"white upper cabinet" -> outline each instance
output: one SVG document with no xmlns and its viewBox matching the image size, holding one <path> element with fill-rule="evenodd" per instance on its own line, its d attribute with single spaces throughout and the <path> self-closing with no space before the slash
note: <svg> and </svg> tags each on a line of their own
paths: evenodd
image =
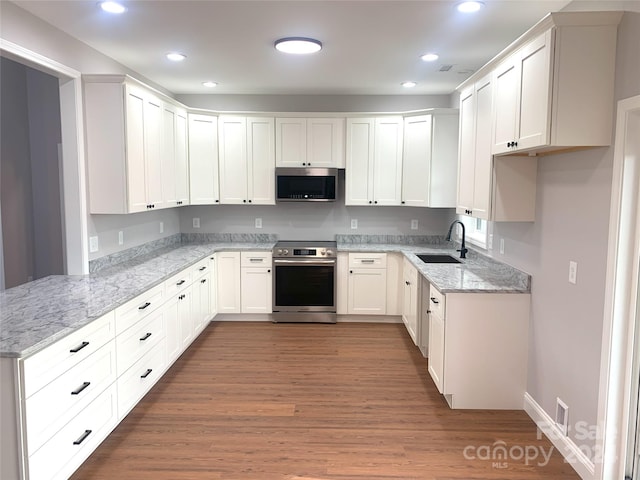
<svg viewBox="0 0 640 480">
<path fill-rule="evenodd" d="M 84 81 L 84 94 L 90 205 L 90 212 L 94 214 L 118 214 L 140 212 L 165 206 L 163 194 L 162 148 L 163 126 L 163 103 L 157 95 L 125 76 L 85 76 Z"/>
<path fill-rule="evenodd" d="M 216 116 L 196 114 L 189 114 L 188 119 L 189 172 L 190 194 L 190 204 L 219 204 L 218 144 L 218 120 Z"/>
<path fill-rule="evenodd" d="M 165 206 L 180 206 L 189 204 L 189 180 L 187 134 L 187 111 L 172 104 L 165 103 L 163 107 L 162 168 L 163 187 L 162 189 Z"/>
<path fill-rule="evenodd" d="M 472 79 L 476 78 L 490 69 L 493 75 L 494 91 L 494 104 L 492 153 L 496 155 L 524 152 L 545 153 L 580 147 L 606 146 L 611 143 L 615 62 L 617 27 L 621 17 L 620 12 L 561 12 L 548 15 L 489 65 L 482 68 Z"/>
<path fill-rule="evenodd" d="M 218 120 L 220 187 L 220 202 L 224 204 L 275 204 L 274 119 L 269 117 L 220 116 Z"/>
<path fill-rule="evenodd" d="M 346 159 L 346 169 L 345 173 L 346 183 L 346 192 L 345 205 L 401 205 L 402 177 L 402 159 L 403 121 L 402 117 L 390 116 L 373 118 L 347 118 Z"/>
<path fill-rule="evenodd" d="M 317 118 L 276 118 L 276 167 L 307 167 L 344 168 L 344 118 Z"/>
<path fill-rule="evenodd" d="M 458 116 L 456 111 L 408 117 L 404 118 L 404 130 L 402 172 L 402 205 L 421 207 L 452 208 L 456 203 L 456 183 L 458 139 Z"/>
</svg>

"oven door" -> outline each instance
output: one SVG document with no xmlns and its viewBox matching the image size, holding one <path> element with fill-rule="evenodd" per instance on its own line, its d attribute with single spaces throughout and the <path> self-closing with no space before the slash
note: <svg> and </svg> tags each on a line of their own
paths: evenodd
<svg viewBox="0 0 640 480">
<path fill-rule="evenodd" d="M 273 265 L 274 272 L 273 279 L 273 312 L 330 312 L 336 314 L 336 259 L 273 259 Z"/>
</svg>

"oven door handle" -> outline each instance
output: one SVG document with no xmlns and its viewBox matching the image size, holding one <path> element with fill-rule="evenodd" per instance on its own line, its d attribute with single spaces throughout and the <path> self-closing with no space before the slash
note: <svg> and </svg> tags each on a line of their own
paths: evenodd
<svg viewBox="0 0 640 480">
<path fill-rule="evenodd" d="M 279 265 L 277 264 L 284 265 L 286 264 L 291 265 L 298 265 L 303 266 L 307 265 L 311 266 L 316 265 L 336 265 L 336 259 L 317 259 L 307 261 L 303 260 L 273 259 L 273 265 Z"/>
</svg>

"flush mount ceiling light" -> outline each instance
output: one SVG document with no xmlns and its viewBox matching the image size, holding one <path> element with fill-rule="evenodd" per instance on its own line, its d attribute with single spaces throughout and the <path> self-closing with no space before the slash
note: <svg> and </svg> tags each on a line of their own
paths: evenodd
<svg viewBox="0 0 640 480">
<path fill-rule="evenodd" d="M 171 52 L 166 54 L 166 58 L 170 60 L 170 61 L 177 62 L 183 61 L 186 57 L 187 56 L 183 54 L 178 52 Z"/>
<path fill-rule="evenodd" d="M 278 40 L 273 44 L 278 51 L 291 54 L 311 54 L 320 51 L 322 47 L 322 43 L 319 41 L 311 38 L 299 37 L 286 37 Z"/>
<path fill-rule="evenodd" d="M 410 81 L 406 81 L 402 83 L 401 82 L 401 86 L 405 88 L 412 88 L 416 86 L 417 84 L 416 82 Z"/>
<path fill-rule="evenodd" d="M 128 9 L 121 4 L 115 1 L 104 1 L 100 3 L 100 7 L 106 12 L 115 14 L 119 14 L 123 13 Z"/>
<path fill-rule="evenodd" d="M 466 1 L 457 5 L 457 11 L 464 13 L 473 13 L 479 11 L 484 5 L 484 3 L 480 1 Z"/>
<path fill-rule="evenodd" d="M 202 85 L 208 88 L 213 88 L 217 86 L 218 84 L 217 82 L 211 81 L 206 81 L 202 83 Z"/>
<path fill-rule="evenodd" d="M 423 61 L 430 62 L 437 60 L 439 57 L 437 54 L 433 53 L 428 53 L 423 55 L 422 54 L 421 58 Z"/>
</svg>

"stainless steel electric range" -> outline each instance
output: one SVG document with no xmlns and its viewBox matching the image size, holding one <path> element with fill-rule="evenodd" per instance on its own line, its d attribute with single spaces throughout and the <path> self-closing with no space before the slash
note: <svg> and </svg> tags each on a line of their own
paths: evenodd
<svg viewBox="0 0 640 480">
<path fill-rule="evenodd" d="M 280 241 L 275 246 L 272 253 L 273 259 L 273 322 L 305 322 L 336 323 L 336 265 L 337 261 L 336 242 L 332 241 Z"/>
</svg>

